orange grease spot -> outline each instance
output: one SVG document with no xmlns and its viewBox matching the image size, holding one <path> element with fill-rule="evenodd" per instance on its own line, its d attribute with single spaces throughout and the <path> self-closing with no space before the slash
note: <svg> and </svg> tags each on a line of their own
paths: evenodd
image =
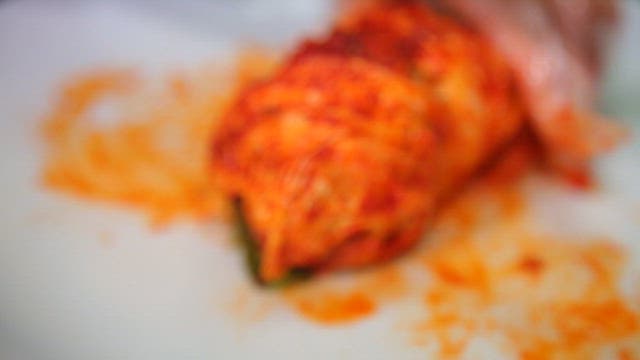
<svg viewBox="0 0 640 360">
<path fill-rule="evenodd" d="M 333 324 L 352 321 L 373 315 L 380 306 L 403 297 L 407 292 L 407 284 L 403 273 L 395 264 L 389 264 L 358 274 L 353 274 L 347 284 L 334 282 L 330 279 L 319 279 L 319 282 L 306 284 L 284 291 L 284 297 L 288 304 L 302 316 L 316 322 L 328 324 Z"/>
<path fill-rule="evenodd" d="M 295 306 L 300 313 L 310 319 L 321 323 L 332 324 L 353 321 L 367 316 L 373 313 L 376 308 L 376 304 L 365 294 L 357 292 L 342 294 L 328 292 L 314 297 L 307 297 L 299 299 L 295 302 Z"/>
<path fill-rule="evenodd" d="M 452 245 L 450 249 L 444 249 L 433 258 L 428 261 L 427 265 L 437 276 L 443 282 L 453 286 L 472 288 L 480 292 L 485 291 L 488 285 L 488 280 L 486 270 L 478 255 L 473 250 L 465 249 L 467 245 L 463 243 L 457 243 L 456 245 Z"/>
<path fill-rule="evenodd" d="M 525 255 L 520 261 L 518 268 L 522 271 L 530 275 L 534 276 L 538 276 L 544 269 L 544 261 L 538 257 L 534 255 Z"/>
</svg>

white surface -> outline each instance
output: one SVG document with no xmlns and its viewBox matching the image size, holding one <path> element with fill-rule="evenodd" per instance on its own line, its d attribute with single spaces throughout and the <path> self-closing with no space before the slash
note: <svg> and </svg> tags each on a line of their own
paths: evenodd
<svg viewBox="0 0 640 360">
<path fill-rule="evenodd" d="M 394 331 L 389 309 L 366 321 L 342 327 L 321 327 L 298 319 L 292 314 L 281 310 L 263 322 L 243 327 L 227 314 L 226 302 L 237 285 L 246 282 L 240 254 L 222 240 L 228 236 L 226 227 L 214 224 L 207 230 L 188 224 L 178 224 L 160 233 L 153 233 L 140 215 L 44 192 L 37 185 L 40 146 L 36 133 L 37 123 L 59 81 L 66 75 L 98 65 L 130 65 L 162 69 L 229 55 L 240 39 L 255 38 L 281 46 L 307 30 L 317 29 L 329 12 L 326 1 L 258 1 L 194 2 L 175 8 L 177 2 L 145 2 L 141 0 L 132 3 L 96 1 L 32 1 L 0 2 L 0 199 L 0 359 L 201 359 L 224 358 L 424 358 L 424 349 L 409 347 L 407 340 Z M 585 197 L 546 192 L 539 202 L 550 223 L 556 221 L 589 232 L 612 232 L 620 241 L 633 244 L 639 227 L 632 214 L 640 214 L 640 154 L 637 141 L 601 162 L 605 185 L 604 194 Z M 637 49 L 639 11 L 637 3 L 626 12 L 637 21 L 624 34 L 605 97 L 618 116 L 631 120 L 640 113 L 638 106 L 640 57 Z M 99 240 L 106 233 L 116 244 L 106 249 Z M 548 212 L 548 202 L 558 204 L 560 218 Z"/>
</svg>

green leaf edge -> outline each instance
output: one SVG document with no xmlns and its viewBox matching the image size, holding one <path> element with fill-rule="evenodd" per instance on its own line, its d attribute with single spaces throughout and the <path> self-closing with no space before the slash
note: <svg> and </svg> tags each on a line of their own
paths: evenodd
<svg viewBox="0 0 640 360">
<path fill-rule="evenodd" d="M 279 279 L 271 281 L 265 281 L 260 275 L 261 255 L 258 243 L 245 215 L 243 201 L 241 197 L 236 197 L 232 200 L 232 204 L 236 234 L 236 238 L 240 246 L 244 249 L 245 255 L 245 261 L 252 279 L 257 284 L 263 287 L 270 288 L 281 288 L 290 286 L 306 280 L 313 276 L 313 270 L 304 268 L 294 268 L 288 271 L 284 276 Z"/>
</svg>

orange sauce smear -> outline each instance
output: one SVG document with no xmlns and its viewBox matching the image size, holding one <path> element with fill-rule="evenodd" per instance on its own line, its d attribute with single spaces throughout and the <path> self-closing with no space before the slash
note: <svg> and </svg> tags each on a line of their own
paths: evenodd
<svg viewBox="0 0 640 360">
<path fill-rule="evenodd" d="M 451 202 L 443 211 L 433 227 L 434 236 L 427 239 L 430 243 L 413 256 L 432 277 L 421 289 L 425 313 L 412 315 L 422 320 L 413 322 L 409 329 L 414 345 L 436 345 L 438 358 L 457 358 L 474 354 L 466 353 L 473 340 L 480 338 L 500 338 L 494 346 L 515 358 L 528 359 L 599 359 L 608 351 L 622 359 L 640 359 L 640 301 L 623 297 L 618 287 L 626 260 L 623 249 L 616 247 L 610 239 L 568 239 L 538 234 L 528 225 L 524 194 L 519 189 L 518 180 L 529 171 L 536 160 L 534 152 L 524 144 L 511 150 L 483 177 L 475 181 L 464 194 Z"/>
<path fill-rule="evenodd" d="M 318 297 L 307 297 L 296 301 L 296 309 L 303 315 L 312 320 L 323 323 L 341 323 L 362 318 L 373 313 L 375 309 L 375 305 L 371 299 L 363 293 L 357 292 L 353 292 L 342 294 L 327 292 Z"/>
<path fill-rule="evenodd" d="M 640 344 L 640 314 L 618 293 L 617 286 L 619 271 L 624 259 L 621 250 L 614 247 L 607 240 L 594 240 L 586 243 L 574 244 L 528 234 L 516 228 L 508 228 L 509 235 L 491 234 L 492 238 L 476 239 L 453 239 L 425 256 L 424 263 L 429 271 L 435 275 L 435 280 L 424 293 L 425 319 L 416 324 L 414 330 L 415 342 L 424 344 L 435 339 L 439 344 L 441 357 L 455 357 L 461 355 L 474 337 L 485 335 L 498 334 L 506 338 L 506 351 L 515 351 L 519 358 L 528 359 L 569 358 L 593 358 L 604 346 L 621 346 L 630 340 Z M 640 347 L 633 349 L 635 356 L 640 355 Z"/>
<path fill-rule="evenodd" d="M 375 314 L 379 306 L 404 296 L 407 292 L 407 285 L 404 275 L 400 269 L 393 265 L 384 265 L 379 269 L 358 274 L 347 274 L 347 279 L 341 283 L 335 282 L 333 278 L 323 279 L 294 287 L 283 292 L 283 299 L 286 304 L 305 318 L 318 323 L 327 324 L 336 324 L 347 323 L 366 318 Z"/>
<path fill-rule="evenodd" d="M 132 206 L 146 212 L 155 224 L 163 224 L 176 217 L 205 218 L 224 215 L 225 202 L 210 171 L 209 144 L 218 119 L 236 88 L 265 75 L 275 64 L 274 58 L 259 50 L 250 50 L 238 59 L 234 76 L 225 75 L 229 66 L 205 66 L 190 72 L 180 71 L 168 74 L 158 86 L 142 80 L 134 71 L 119 69 L 104 69 L 76 75 L 69 79 L 60 91 L 51 111 L 44 117 L 42 130 L 47 147 L 42 178 L 45 187 L 85 198 Z M 109 116 L 99 114 L 107 105 Z"/>
<path fill-rule="evenodd" d="M 593 359 L 602 357 L 608 351 L 616 351 L 620 358 L 640 358 L 640 304 L 624 297 L 618 289 L 621 273 L 626 261 L 623 249 L 616 247 L 610 239 L 566 239 L 537 234 L 527 226 L 522 196 L 511 187 L 494 188 L 495 173 L 490 173 L 488 177 L 477 182 L 468 193 L 452 203 L 435 225 L 435 231 L 444 226 L 451 230 L 446 236 L 434 238 L 432 246 L 416 255 L 424 269 L 434 277 L 423 290 L 424 315 L 410 327 L 413 344 L 419 345 L 437 344 L 439 358 L 457 358 L 463 356 L 474 339 L 498 337 L 500 341 L 495 346 L 514 357 L 524 359 Z M 488 199 L 483 194 L 491 194 L 498 211 L 493 224 L 488 224 L 478 216 L 488 205 Z"/>
</svg>

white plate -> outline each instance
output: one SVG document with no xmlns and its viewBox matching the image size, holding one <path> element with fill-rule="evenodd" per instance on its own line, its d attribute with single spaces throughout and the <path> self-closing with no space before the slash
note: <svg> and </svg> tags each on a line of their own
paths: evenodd
<svg viewBox="0 0 640 360">
<path fill-rule="evenodd" d="M 304 33 L 319 29 L 331 13 L 329 1 L 219 1 L 163 2 L 51 1 L 0 1 L 0 279 L 0 359 L 191 359 L 275 357 L 290 358 L 425 358 L 425 349 L 409 346 L 407 339 L 394 329 L 392 309 L 355 324 L 333 327 L 314 325 L 281 308 L 261 322 L 243 324 L 229 313 L 229 304 L 238 286 L 248 283 L 240 254 L 223 239 L 228 238 L 228 228 L 217 223 L 206 229 L 188 223 L 175 224 L 159 234 L 149 229 L 142 215 L 98 204 L 89 203 L 43 191 L 37 184 L 41 148 L 37 135 L 37 124 L 60 80 L 71 73 L 101 65 L 131 65 L 154 69 L 165 69 L 229 56 L 236 45 L 250 38 L 282 47 Z M 640 231 L 637 219 L 630 215 L 640 204 L 640 151 L 637 141 L 601 161 L 604 193 L 587 197 L 547 194 L 564 217 L 548 216 L 548 220 L 613 234 L 620 242 L 632 244 Z M 625 5 L 626 18 L 605 91 L 605 109 L 630 122 L 640 117 L 640 55 L 636 40 L 640 38 L 640 7 L 636 1 Z M 105 247 L 100 238 L 108 235 L 114 246 Z M 638 243 L 629 250 L 637 260 Z"/>
</svg>

